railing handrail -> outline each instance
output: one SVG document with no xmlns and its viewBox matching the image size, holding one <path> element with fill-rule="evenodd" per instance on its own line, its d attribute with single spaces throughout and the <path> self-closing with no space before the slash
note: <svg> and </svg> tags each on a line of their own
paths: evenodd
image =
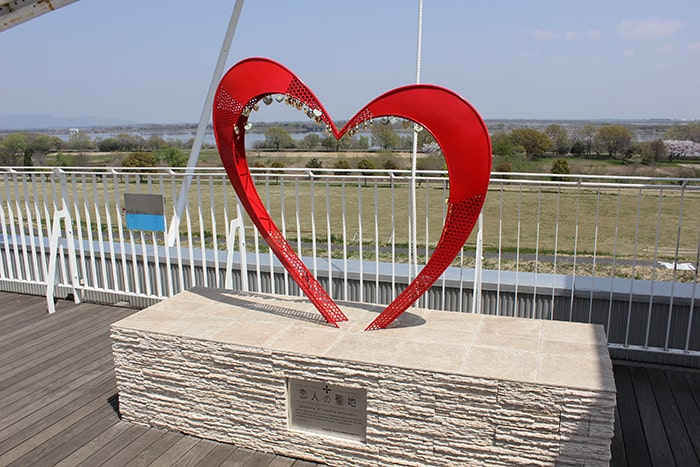
<svg viewBox="0 0 700 467">
<path fill-rule="evenodd" d="M 193 168 L 181 167 L 85 167 L 76 166 L 67 167 L 21 166 L 0 166 L 0 172 L 21 174 L 46 173 L 52 173 L 56 170 L 68 174 L 75 173 L 79 174 L 142 175 L 160 175 L 164 174 L 177 176 L 196 175 L 218 175 L 225 176 L 227 171 L 222 167 L 197 167 Z M 659 177 L 620 175 L 570 174 L 558 174 L 539 172 L 501 172 L 493 171 L 490 179 L 506 182 L 517 182 L 535 180 L 551 181 L 553 177 L 578 181 L 591 180 L 607 180 L 635 182 L 684 183 L 688 185 L 700 184 L 700 178 L 690 177 Z M 257 175 L 273 175 L 277 176 L 291 174 L 315 175 L 320 174 L 327 176 L 348 177 L 365 177 L 369 176 L 382 177 L 410 177 L 411 169 L 392 169 L 376 168 L 372 169 L 344 168 L 332 168 L 322 167 L 318 168 L 280 167 L 250 167 L 250 173 Z M 444 170 L 417 170 L 417 174 L 422 178 L 446 179 L 448 173 Z"/>
</svg>

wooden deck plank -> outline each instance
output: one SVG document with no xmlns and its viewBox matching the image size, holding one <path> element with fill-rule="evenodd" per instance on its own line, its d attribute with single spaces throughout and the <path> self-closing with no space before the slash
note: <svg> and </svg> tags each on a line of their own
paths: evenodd
<svg viewBox="0 0 700 467">
<path fill-rule="evenodd" d="M 648 368 L 647 371 L 661 418 L 673 456 L 674 462 L 678 465 L 700 465 L 700 459 L 696 456 L 694 448 L 692 443 L 688 436 L 688 431 L 685 426 L 676 401 L 666 376 L 667 370 L 656 368 Z"/>
<path fill-rule="evenodd" d="M 192 467 L 198 465 L 201 460 L 205 457 L 216 447 L 218 443 L 214 441 L 204 439 L 200 439 L 197 443 L 174 463 L 173 462 L 173 467 Z"/>
<path fill-rule="evenodd" d="M 219 466 L 236 451 L 237 448 L 233 445 L 221 443 L 217 443 L 213 450 L 208 453 L 200 462 L 201 465 L 212 466 Z"/>
<path fill-rule="evenodd" d="M 84 460 L 89 457 L 102 446 L 106 444 L 126 430 L 130 426 L 128 423 L 118 422 L 112 425 L 106 430 L 86 442 L 82 439 L 75 439 L 75 449 L 67 456 L 60 461 L 56 463 L 56 467 L 73 467 L 77 465 L 84 465 Z"/>
<path fill-rule="evenodd" d="M 47 338 L 39 344 L 35 342 L 32 346 L 3 352 L 3 365 L 6 373 L 12 374 L 13 368 L 29 366 L 34 361 L 40 361 L 76 347 L 81 347 L 84 343 L 93 339 L 99 335 L 108 335 L 106 328 L 119 314 L 111 315 L 99 314 L 93 318 L 85 314 L 74 325 L 70 326 L 66 332 L 60 332 L 61 323 L 55 324 L 54 329 L 50 328 L 46 330 Z"/>
<path fill-rule="evenodd" d="M 70 326 L 66 332 L 55 332 L 48 336 L 51 340 L 43 342 L 41 346 L 37 344 L 33 345 L 34 350 L 24 349 L 20 352 L 12 351 L 6 352 L 3 360 L 10 363 L 4 363 L 7 372 L 11 374 L 13 369 L 18 368 L 22 369 L 33 361 L 44 359 L 46 356 L 59 355 L 71 349 L 82 346 L 86 342 L 100 335 L 106 335 L 106 329 L 110 323 L 114 321 L 113 317 L 105 314 L 103 314 L 93 319 L 88 319 L 78 320 L 75 326 Z"/>
<path fill-rule="evenodd" d="M 255 451 L 245 448 L 237 448 L 225 461 L 221 463 L 221 466 L 240 466 L 244 465 L 249 460 L 253 458 Z"/>
<path fill-rule="evenodd" d="M 700 407 L 700 373 L 694 372 L 687 372 L 684 374 L 688 387 L 690 388 L 690 392 L 693 396 L 696 406 Z"/>
<path fill-rule="evenodd" d="M 267 467 L 276 456 L 273 454 L 260 452 L 256 454 L 244 464 L 244 467 Z"/>
<path fill-rule="evenodd" d="M 6 395 L 0 395 L 0 413 L 11 404 L 23 404 L 28 403 L 30 398 L 35 400 L 40 397 L 54 394 L 56 389 L 69 385 L 77 376 L 75 372 L 64 371 L 50 378 L 46 377 L 32 384 L 25 381 L 17 383 L 6 390 Z M 81 363 L 81 370 L 85 372 L 90 372 L 101 369 L 109 369 L 113 360 L 111 354 L 105 351 L 101 352 L 93 352 L 86 355 L 84 360 Z M 22 387 L 18 387 L 22 383 Z"/>
<path fill-rule="evenodd" d="M 292 463 L 293 467 L 315 467 L 320 464 L 317 464 L 313 462 L 312 462 L 301 460 L 296 460 L 293 464 Z"/>
<path fill-rule="evenodd" d="M 33 300 L 26 299 L 28 296 L 3 292 L 0 295 L 0 329 L 2 329 L 0 335 L 4 335 L 16 326 L 30 318 L 37 319 L 36 312 L 27 316 L 29 312 L 36 310 L 36 305 Z M 30 297 L 36 300 L 40 297 Z"/>
<path fill-rule="evenodd" d="M 614 365 L 614 372 L 617 390 L 617 403 L 620 419 L 619 417 L 620 428 L 623 434 L 623 441 L 625 449 L 625 461 L 628 465 L 633 466 L 651 465 L 651 461 L 648 452 L 641 419 L 639 413 L 631 375 L 628 367 L 621 365 Z"/>
<path fill-rule="evenodd" d="M 56 388 L 54 392 L 35 398 L 29 403 L 10 408 L 1 412 L 3 420 L 2 425 L 8 426 L 0 431 L 0 440 L 3 440 L 3 431 L 16 430 L 16 423 L 20 426 L 38 422 L 44 418 L 44 414 L 57 413 L 66 406 L 73 407 L 80 405 L 84 391 L 107 384 L 113 384 L 113 376 L 109 371 L 109 367 L 104 366 L 79 376 L 63 387 Z"/>
<path fill-rule="evenodd" d="M 85 320 L 85 314 L 77 312 L 68 312 L 66 318 L 47 317 L 46 322 L 43 326 L 38 326 L 37 323 L 32 323 L 31 328 L 38 332 L 31 334 L 19 335 L 5 341 L 5 345 L 1 351 L 0 362 L 13 361 L 19 356 L 24 356 L 50 348 L 56 342 L 64 341 L 84 330 L 85 326 L 99 327 L 100 323 L 93 320 Z M 102 315 L 101 319 L 106 319 L 109 317 Z"/>
<path fill-rule="evenodd" d="M 670 371 L 666 374 L 672 386 L 676 400 L 679 405 L 680 412 L 682 417 L 690 439 L 693 444 L 696 455 L 700 458 L 700 374 L 693 372 L 682 373 L 678 371 Z"/>
<path fill-rule="evenodd" d="M 82 462 L 85 465 L 90 465 L 99 466 L 107 462 L 113 457 L 128 447 L 132 443 L 147 432 L 149 428 L 140 425 L 132 424 L 126 424 L 127 428 L 121 433 L 102 446 L 89 456 Z"/>
<path fill-rule="evenodd" d="M 70 349 L 70 351 L 50 356 L 45 356 L 43 360 L 38 357 L 34 360 L 28 363 L 24 368 L 20 368 L 16 370 L 10 370 L 4 368 L 3 375 L 4 379 L 0 380 L 0 391 L 4 392 L 14 386 L 22 387 L 32 378 L 37 381 L 51 380 L 51 375 L 56 374 L 55 368 L 64 371 L 70 371 L 70 367 L 82 361 L 92 352 L 111 352 L 111 347 L 103 335 L 98 335 L 93 339 L 85 342 L 82 348 Z"/>
<path fill-rule="evenodd" d="M 31 345 L 39 339 L 42 339 L 51 332 L 64 332 L 66 326 L 79 322 L 84 321 L 84 312 L 87 310 L 93 310 L 100 309 L 99 305 L 89 304 L 74 305 L 75 308 L 70 308 L 49 316 L 45 311 L 41 311 L 29 309 L 24 311 L 24 321 L 16 322 L 12 323 L 3 333 L 3 339 L 0 345 L 0 352 L 4 354 L 9 349 L 15 349 L 17 342 L 24 345 Z"/>
<path fill-rule="evenodd" d="M 45 430 L 50 429 L 56 422 L 68 423 L 79 420 L 97 408 L 106 405 L 106 399 L 96 398 L 89 402 L 84 398 L 78 397 L 62 401 L 58 404 L 54 404 L 41 411 L 32 413 L 32 416 L 21 419 L 0 432 L 1 437 L 0 446 L 0 453 L 13 449 L 18 445 L 26 443 L 37 443 L 34 438 Z M 106 378 L 104 381 L 89 390 L 94 390 L 95 394 L 108 395 L 113 389 L 113 382 Z M 66 417 L 67 421 L 62 421 Z"/>
<path fill-rule="evenodd" d="M 120 450 L 107 461 L 101 464 L 101 467 L 122 467 L 140 455 L 145 450 L 155 443 L 166 434 L 166 431 L 154 428 L 144 427 L 146 431 L 128 445 L 122 446 Z"/>
<path fill-rule="evenodd" d="M 619 408 L 615 407 L 615 419 L 614 436 L 611 445 L 611 467 L 628 467 L 625 451 L 623 432 L 622 431 L 620 421 Z"/>
<path fill-rule="evenodd" d="M 59 461 L 78 449 L 75 441 L 79 439 L 81 443 L 86 443 L 118 422 L 118 417 L 103 406 L 101 406 L 72 425 L 68 425 L 57 433 L 53 433 L 43 442 L 27 452 L 8 465 L 26 466 L 31 465 L 48 465 Z M 28 439 L 34 444 L 39 441 L 38 437 Z"/>
<path fill-rule="evenodd" d="M 109 324 L 137 311 L 115 307 L 59 301 L 59 311 L 53 316 L 46 315 L 45 298 L 0 292 L 0 465 L 89 465 L 96 464 L 141 466 L 150 465 L 237 465 L 284 467 L 311 467 L 319 464 L 269 454 L 121 421 L 112 405 L 116 390 L 109 337 Z M 665 465 L 669 463 L 697 462 L 700 458 L 700 371 L 657 369 L 615 361 L 614 369 L 618 394 L 615 434 L 612 445 L 612 466 Z"/>
<path fill-rule="evenodd" d="M 174 445 L 160 456 L 155 459 L 152 464 L 155 467 L 161 467 L 171 466 L 197 444 L 199 439 L 189 436 L 182 436 Z"/>
<path fill-rule="evenodd" d="M 288 457 L 276 456 L 270 463 L 267 467 L 291 467 L 295 461 L 296 460 Z"/>
<path fill-rule="evenodd" d="M 174 432 L 166 431 L 164 434 L 159 440 L 155 442 L 147 449 L 143 451 L 136 457 L 126 464 L 126 467 L 143 467 L 150 466 L 159 457 L 174 445 L 182 438 L 182 434 Z"/>
<path fill-rule="evenodd" d="M 634 390 L 645 437 L 651 461 L 653 465 L 674 465 L 674 460 L 672 452 L 656 401 L 651 384 L 648 377 L 647 369 L 639 366 L 631 366 L 630 371 L 633 380 Z"/>
</svg>

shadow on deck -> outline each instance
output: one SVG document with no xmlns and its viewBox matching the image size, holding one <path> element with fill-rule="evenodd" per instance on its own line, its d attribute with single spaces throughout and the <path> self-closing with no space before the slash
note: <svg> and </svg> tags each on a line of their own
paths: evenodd
<svg viewBox="0 0 700 467">
<path fill-rule="evenodd" d="M 310 462 L 269 454 L 121 421 L 117 412 L 118 403 L 108 325 L 135 312 L 135 310 L 110 306 L 59 301 L 56 315 L 47 316 L 45 298 L 0 292 L 0 465 L 130 465 L 187 465 L 314 466 Z M 669 465 L 700 465 L 700 371 L 645 366 L 616 362 L 614 368 L 618 397 L 615 434 L 612 445 L 612 466 Z"/>
</svg>

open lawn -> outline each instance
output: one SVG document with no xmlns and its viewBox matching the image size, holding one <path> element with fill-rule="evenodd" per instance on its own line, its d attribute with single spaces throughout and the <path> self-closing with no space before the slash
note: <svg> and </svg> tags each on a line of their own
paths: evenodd
<svg viewBox="0 0 700 467">
<path fill-rule="evenodd" d="M 536 270 L 564 273 L 574 257 L 596 257 L 597 269 L 579 263 L 577 275 L 587 268 L 597 275 L 631 275 L 648 277 L 642 266 L 623 272 L 622 264 L 611 266 L 612 259 L 630 264 L 624 260 L 644 262 L 674 258 L 695 263 L 700 229 L 699 203 L 700 189 L 681 189 L 673 184 L 650 187 L 590 187 L 575 185 L 513 184 L 506 180 L 492 183 L 484 208 L 484 248 L 487 253 L 501 251 L 512 256 L 501 261 L 500 269 Z M 406 261 L 409 241 L 409 189 L 406 179 L 324 177 L 312 180 L 305 176 L 287 178 L 268 174 L 257 177 L 258 192 L 277 224 L 296 248 L 310 249 L 315 238 L 317 253 L 322 256 L 329 243 L 340 249 L 334 255 L 341 255 L 343 245 L 349 248 L 348 256 L 358 258 L 361 244 L 362 259 L 372 259 L 378 253 L 386 261 Z M 68 195 L 75 223 L 80 222 L 82 232 L 95 231 L 100 225 L 104 231 L 118 232 L 118 222 L 123 214 L 114 201 L 122 202 L 124 191 L 163 193 L 168 212 L 172 212 L 182 177 L 155 175 L 104 175 L 71 173 L 68 177 Z M 183 241 L 187 241 L 187 221 L 195 242 L 224 245 L 226 221 L 235 217 L 236 196 L 225 176 L 220 174 L 196 176 L 190 190 L 189 207 L 180 229 Z M 11 220 L 17 226 L 53 211 L 54 201 L 60 200 L 58 184 L 49 177 L 17 175 L 14 181 L 0 183 L 0 194 L 6 222 L 10 222 L 9 211 L 22 211 L 22 220 L 16 213 Z M 420 183 L 417 192 L 417 235 L 420 255 L 436 245 L 442 229 L 449 190 L 446 178 L 435 177 Z M 246 220 L 247 236 L 253 237 L 252 222 Z M 476 237 L 473 233 L 467 244 L 473 250 Z"/>
</svg>

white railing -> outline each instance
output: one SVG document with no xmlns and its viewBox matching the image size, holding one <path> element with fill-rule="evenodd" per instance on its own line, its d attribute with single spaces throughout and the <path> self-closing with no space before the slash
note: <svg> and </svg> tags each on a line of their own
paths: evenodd
<svg viewBox="0 0 700 467">
<path fill-rule="evenodd" d="M 612 347 L 696 354 L 700 353 L 700 334 L 697 323 L 698 256 L 700 249 L 700 179 L 673 179 L 567 175 L 496 173 L 492 178 L 480 228 L 475 230 L 451 269 L 445 273 L 419 305 L 442 309 L 590 322 L 606 325 Z M 123 210 L 124 193 L 151 193 L 163 195 L 170 218 L 185 174 L 184 169 L 3 168 L 0 172 L 0 281 L 21 291 L 91 297 L 102 301 L 111 295 L 137 304 L 162 299 L 193 286 L 240 288 L 282 294 L 300 293 L 239 209 L 236 197 L 222 169 L 196 169 L 174 247 L 166 246 L 165 233 L 127 230 Z M 424 264 L 441 233 L 449 188 L 444 171 L 421 172 L 417 180 L 418 258 L 412 257 L 408 196 L 408 171 L 309 169 L 252 169 L 258 191 L 283 234 L 334 298 L 381 304 L 390 302 L 411 279 L 413 261 Z M 476 244 L 480 232 L 483 244 Z"/>
</svg>

